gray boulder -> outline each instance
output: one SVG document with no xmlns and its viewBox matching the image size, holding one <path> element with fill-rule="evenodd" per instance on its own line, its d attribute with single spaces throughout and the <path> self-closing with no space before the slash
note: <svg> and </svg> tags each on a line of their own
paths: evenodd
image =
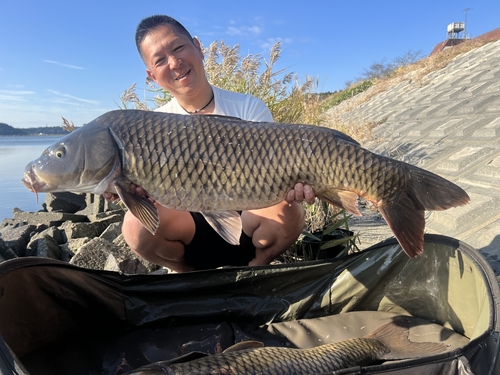
<svg viewBox="0 0 500 375">
<path fill-rule="evenodd" d="M 29 224 L 25 224 L 23 225 L 19 225 L 5 226 L 0 229 L 0 234 L 6 246 L 12 250 L 17 256 L 26 256 L 26 249 L 32 233 L 37 230 L 37 226 Z"/>
<path fill-rule="evenodd" d="M 17 256 L 15 252 L 9 247 L 7 245 L 3 239 L 1 237 L 0 239 L 0 261 L 2 260 L 6 260 L 10 259 L 17 258 Z"/>
<path fill-rule="evenodd" d="M 53 259 L 60 260 L 61 254 L 59 244 L 54 238 L 49 235 L 45 234 L 46 235 L 38 236 L 35 240 L 31 240 L 27 247 L 26 256 L 33 256 L 49 258 Z"/>
<path fill-rule="evenodd" d="M 42 205 L 46 211 L 51 212 L 53 211 L 69 213 L 75 213 L 85 208 L 86 206 L 86 194 L 77 194 L 65 192 L 56 192 L 58 193 L 46 194 L 44 203 Z"/>
</svg>

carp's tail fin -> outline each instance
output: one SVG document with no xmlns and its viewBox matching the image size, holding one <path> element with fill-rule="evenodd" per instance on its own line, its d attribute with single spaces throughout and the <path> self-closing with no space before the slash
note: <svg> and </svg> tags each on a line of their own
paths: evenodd
<svg viewBox="0 0 500 375">
<path fill-rule="evenodd" d="M 443 352 L 448 348 L 447 344 L 439 342 L 416 342 L 410 341 L 410 329 L 413 325 L 417 325 L 417 321 L 413 317 L 401 316 L 397 316 L 389 322 L 382 325 L 377 328 L 366 337 L 375 339 L 381 342 L 389 351 L 380 359 L 393 360 L 399 360 L 403 359 L 423 357 Z"/>
<path fill-rule="evenodd" d="M 462 206 L 468 203 L 470 199 L 466 192 L 461 188 L 455 184 L 431 172 L 406 164 L 407 173 L 409 178 L 406 190 L 397 196 L 395 200 L 388 202 L 382 201 L 378 203 L 378 209 L 393 232 L 400 245 L 410 258 L 414 258 L 421 254 L 423 250 L 423 238 L 425 226 L 425 210 L 445 210 L 452 207 Z"/>
</svg>

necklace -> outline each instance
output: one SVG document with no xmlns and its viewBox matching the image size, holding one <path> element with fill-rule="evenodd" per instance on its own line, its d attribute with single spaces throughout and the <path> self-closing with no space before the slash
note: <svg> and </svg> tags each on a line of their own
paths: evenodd
<svg viewBox="0 0 500 375">
<path fill-rule="evenodd" d="M 214 99 L 214 93 L 212 89 L 212 95 L 210 99 L 204 106 L 199 109 L 192 111 L 188 111 L 183 107 L 181 106 L 184 110 L 190 114 L 195 114 L 203 110 L 209 106 Z"/>
</svg>

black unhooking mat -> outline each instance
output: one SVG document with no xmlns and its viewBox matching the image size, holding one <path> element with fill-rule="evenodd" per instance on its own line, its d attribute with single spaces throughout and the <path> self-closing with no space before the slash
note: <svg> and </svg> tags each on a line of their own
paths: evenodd
<svg viewBox="0 0 500 375">
<path fill-rule="evenodd" d="M 477 251 L 458 240 L 438 235 L 426 235 L 424 253 L 418 259 L 409 259 L 394 240 L 385 241 L 363 252 L 339 259 L 272 266 L 227 268 L 181 274 L 128 276 L 110 272 L 86 270 L 60 262 L 37 258 L 16 259 L 0 263 L 0 370 L 1 375 L 23 374 L 121 374 L 144 365 L 173 358 L 192 351 L 218 353 L 235 343 L 249 339 L 262 341 L 266 346 L 306 348 L 365 335 L 394 316 L 405 315 L 418 318 L 410 330 L 410 340 L 442 342 L 448 345 L 445 352 L 414 359 L 388 361 L 336 371 L 332 374 L 499 374 L 499 307 L 500 295 L 497 280 L 491 269 Z"/>
</svg>

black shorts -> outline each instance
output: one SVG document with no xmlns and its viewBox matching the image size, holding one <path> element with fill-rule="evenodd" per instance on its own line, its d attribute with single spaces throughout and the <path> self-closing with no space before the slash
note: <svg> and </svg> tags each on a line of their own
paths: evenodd
<svg viewBox="0 0 500 375">
<path fill-rule="evenodd" d="M 195 225 L 195 234 L 191 242 L 185 246 L 184 258 L 186 263 L 198 270 L 215 268 L 223 266 L 242 266 L 247 265 L 255 256 L 255 247 L 252 242 L 252 238 L 242 232 L 239 245 L 231 245 L 220 236 L 207 222 L 201 213 L 191 212 Z"/>
</svg>

